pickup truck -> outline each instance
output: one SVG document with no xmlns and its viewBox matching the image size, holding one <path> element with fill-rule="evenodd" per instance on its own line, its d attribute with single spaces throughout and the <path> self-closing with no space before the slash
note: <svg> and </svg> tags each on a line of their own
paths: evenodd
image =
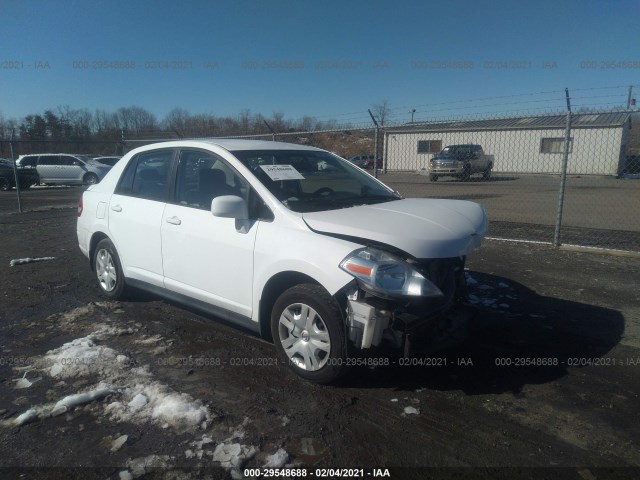
<svg viewBox="0 0 640 480">
<path fill-rule="evenodd" d="M 8 191 L 15 187 L 15 178 L 13 165 L 11 160 L 0 159 L 0 191 Z M 20 181 L 20 188 L 25 189 L 30 187 L 39 183 L 39 178 L 36 172 L 33 170 L 17 167 L 18 177 Z"/>
<path fill-rule="evenodd" d="M 475 173 L 481 173 L 483 179 L 489 179 L 493 166 L 493 156 L 485 154 L 482 147 L 476 144 L 448 145 L 443 150 L 432 158 L 429 163 L 429 176 L 431 181 L 437 181 L 440 176 L 452 176 L 467 180 Z"/>
</svg>

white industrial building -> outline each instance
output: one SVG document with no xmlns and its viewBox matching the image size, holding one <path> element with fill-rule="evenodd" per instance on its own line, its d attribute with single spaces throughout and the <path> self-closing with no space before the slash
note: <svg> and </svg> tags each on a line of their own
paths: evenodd
<svg viewBox="0 0 640 480">
<path fill-rule="evenodd" d="M 457 144 L 480 144 L 486 153 L 494 157 L 493 173 L 560 173 L 564 147 L 566 115 L 548 115 L 504 119 L 414 123 L 386 129 L 384 137 L 384 163 L 387 171 L 414 171 L 428 168 L 429 160 L 445 146 Z M 568 174 L 618 175 L 624 168 L 631 126 L 631 114 L 627 112 L 572 114 L 571 137 L 568 164 Z"/>
</svg>

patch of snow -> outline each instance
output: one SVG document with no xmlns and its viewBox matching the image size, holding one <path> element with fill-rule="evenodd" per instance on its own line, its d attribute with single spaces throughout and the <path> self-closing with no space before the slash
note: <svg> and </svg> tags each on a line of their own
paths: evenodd
<svg viewBox="0 0 640 480">
<path fill-rule="evenodd" d="M 484 290 L 485 291 L 490 290 L 494 290 L 494 287 L 484 284 L 486 285 L 481 285 L 477 288 L 480 290 Z"/>
<path fill-rule="evenodd" d="M 501 288 L 508 288 L 509 286 L 509 285 L 503 282 L 501 282 L 497 285 Z"/>
<path fill-rule="evenodd" d="M 46 261 L 55 259 L 57 257 L 39 257 L 37 258 L 30 258 L 12 259 L 10 262 L 10 267 L 12 267 L 18 265 L 26 264 L 31 263 L 42 261 Z"/>
<path fill-rule="evenodd" d="M 66 412 L 74 407 L 102 399 L 114 392 L 108 388 L 100 388 L 89 392 L 70 395 L 57 402 L 51 412 L 51 416 L 56 416 Z"/>
<path fill-rule="evenodd" d="M 194 403 L 189 395 L 172 392 L 158 395 L 151 403 L 154 403 L 151 417 L 175 427 L 180 427 L 184 425 L 196 426 L 207 419 L 208 415 L 206 408 L 198 404 Z"/>
<path fill-rule="evenodd" d="M 38 417 L 38 413 L 36 409 L 29 409 L 14 419 L 12 423 L 16 426 L 21 426 L 36 420 Z"/>
<path fill-rule="evenodd" d="M 122 435 L 112 442 L 111 451 L 114 452 L 119 450 L 126 442 L 128 438 L 128 436 L 126 435 Z"/>
<path fill-rule="evenodd" d="M 510 308 L 509 304 L 503 303 L 499 304 L 499 307 L 502 308 L 506 309 Z"/>
<path fill-rule="evenodd" d="M 420 411 L 414 407 L 410 406 L 408 406 L 404 408 L 404 413 L 407 415 L 416 415 L 420 413 Z"/>
<path fill-rule="evenodd" d="M 139 393 L 128 403 L 128 407 L 134 412 L 145 406 L 149 401 L 147 397 L 143 394 Z"/>
<path fill-rule="evenodd" d="M 138 478 L 150 472 L 154 469 L 166 469 L 171 458 L 171 457 L 164 455 L 162 456 L 153 454 L 145 457 L 141 457 L 129 460 L 126 465 L 132 477 L 130 478 Z"/>
<path fill-rule="evenodd" d="M 252 458 L 257 453 L 257 449 L 252 446 L 248 447 L 237 443 L 219 443 L 213 453 L 213 460 L 219 462 L 223 468 L 232 469 L 237 469 L 241 467 L 244 462 Z"/>
<path fill-rule="evenodd" d="M 122 480 L 133 480 L 134 477 L 132 475 L 128 470 L 124 470 L 119 472 L 119 479 Z"/>
<path fill-rule="evenodd" d="M 398 402 L 398 399 L 397 398 L 393 398 L 389 401 L 394 402 Z"/>
<path fill-rule="evenodd" d="M 76 406 L 103 398 L 110 394 L 120 396 L 105 406 L 105 412 L 113 421 L 130 421 L 139 423 L 152 422 L 181 431 L 198 428 L 206 429 L 210 420 L 209 409 L 187 394 L 176 392 L 166 385 L 154 380 L 147 366 L 131 368 L 128 357 L 120 354 L 111 348 L 98 342 L 110 336 L 119 334 L 125 330 L 104 325 L 99 325 L 97 330 L 85 337 L 76 339 L 48 352 L 43 358 L 43 367 L 53 378 L 64 379 L 98 376 L 102 381 L 92 390 L 67 396 L 52 407 L 46 406 L 42 407 L 44 414 L 37 413 L 35 418 L 61 414 Z M 234 436 L 241 437 L 244 432 L 236 432 Z M 83 310 L 86 314 L 91 311 L 91 307 Z M 25 419 L 31 421 L 31 417 L 26 415 Z"/>
<path fill-rule="evenodd" d="M 163 338 L 160 334 L 153 336 L 134 341 L 134 343 L 142 345 L 149 345 L 154 344 L 159 342 L 164 339 Z"/>
<path fill-rule="evenodd" d="M 274 454 L 267 456 L 267 457 L 263 466 L 265 468 L 280 468 L 284 466 L 288 462 L 289 458 L 288 453 L 284 449 L 280 448 Z"/>
<path fill-rule="evenodd" d="M 290 422 L 290 420 L 286 415 L 281 418 L 281 426 L 283 426 L 283 427 L 289 424 Z"/>
<path fill-rule="evenodd" d="M 37 377 L 30 379 L 26 378 L 27 371 L 26 370 L 22 378 L 12 380 L 16 383 L 14 388 L 17 389 L 25 389 L 30 387 L 35 383 L 41 380 L 43 378 L 41 377 Z"/>
</svg>

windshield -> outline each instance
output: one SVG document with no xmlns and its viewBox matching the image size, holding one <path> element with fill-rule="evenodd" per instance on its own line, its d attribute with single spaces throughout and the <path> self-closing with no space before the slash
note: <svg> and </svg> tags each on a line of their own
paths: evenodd
<svg viewBox="0 0 640 480">
<path fill-rule="evenodd" d="M 297 212 L 314 212 L 367 204 L 382 203 L 401 198 L 391 190 L 348 162 L 328 152 L 307 150 L 267 150 L 265 151 L 234 151 L 233 154 L 288 208 Z"/>
<path fill-rule="evenodd" d="M 454 145 L 452 146 L 448 146 L 443 149 L 440 154 L 442 156 L 457 156 L 455 157 L 469 156 L 471 153 L 471 147 L 467 145 Z"/>
</svg>

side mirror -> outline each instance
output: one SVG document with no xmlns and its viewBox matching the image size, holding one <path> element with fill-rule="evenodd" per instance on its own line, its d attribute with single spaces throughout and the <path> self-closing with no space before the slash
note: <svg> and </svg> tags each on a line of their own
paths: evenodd
<svg viewBox="0 0 640 480">
<path fill-rule="evenodd" d="M 239 220 L 248 220 L 248 206 L 246 201 L 241 197 L 233 195 L 225 195 L 223 196 L 215 197 L 212 201 L 211 208 L 211 212 L 215 217 L 232 218 Z"/>
</svg>

